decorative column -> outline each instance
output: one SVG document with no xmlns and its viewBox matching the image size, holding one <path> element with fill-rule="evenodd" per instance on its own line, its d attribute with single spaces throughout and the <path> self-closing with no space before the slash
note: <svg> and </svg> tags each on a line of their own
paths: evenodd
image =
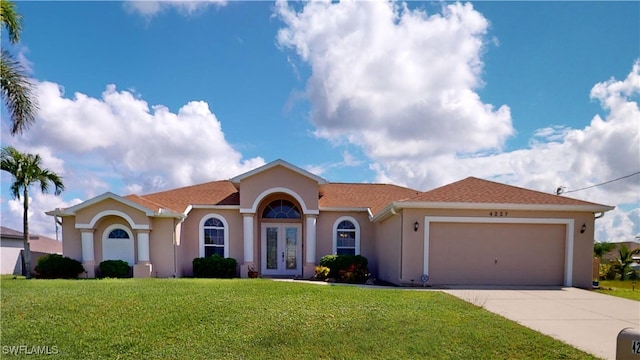
<svg viewBox="0 0 640 360">
<path fill-rule="evenodd" d="M 150 277 L 152 273 L 152 265 L 150 262 L 149 239 L 149 230 L 138 230 L 136 235 L 137 237 L 137 261 L 133 269 L 133 276 L 136 278 L 146 277 Z"/>
<path fill-rule="evenodd" d="M 243 213 L 243 238 L 244 260 L 241 266 L 241 277 L 247 277 L 248 273 L 249 267 L 253 267 L 256 271 L 254 260 L 254 213 Z"/>
<path fill-rule="evenodd" d="M 94 243 L 94 238 L 93 229 L 89 230 L 81 230 L 81 238 L 82 260 L 82 264 L 85 270 L 87 277 L 91 278 L 95 278 L 95 270 Z"/>
<path fill-rule="evenodd" d="M 303 271 L 305 277 L 310 277 L 315 273 L 316 257 L 316 227 L 317 215 L 306 215 L 306 259 Z"/>
</svg>

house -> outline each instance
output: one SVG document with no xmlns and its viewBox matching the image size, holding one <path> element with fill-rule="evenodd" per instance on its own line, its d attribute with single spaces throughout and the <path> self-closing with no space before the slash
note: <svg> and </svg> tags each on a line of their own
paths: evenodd
<svg viewBox="0 0 640 360">
<path fill-rule="evenodd" d="M 145 195 L 122 196 L 106 193 L 72 207 L 47 212 L 63 221 L 63 253 L 82 262 L 90 277 L 95 276 L 98 264 L 105 259 L 123 259 L 133 266 L 134 277 L 154 277 L 191 276 L 193 258 L 218 254 L 239 260 L 239 275 L 246 278 L 248 267 L 255 267 L 264 276 L 310 278 L 322 256 L 329 254 L 360 254 L 368 258 L 370 270 L 375 277 L 396 284 L 422 284 L 422 278 L 431 285 L 452 284 L 479 285 L 557 285 L 591 287 L 591 267 L 595 220 L 613 207 L 506 185 L 472 177 L 426 192 L 389 184 L 333 183 L 282 160 L 277 160 L 228 180 L 211 182 Z"/>
<path fill-rule="evenodd" d="M 620 257 L 619 250 L 623 244 L 625 246 L 631 251 L 635 250 L 640 249 L 640 243 L 633 241 L 627 241 L 625 242 L 614 243 L 616 247 L 602 256 L 602 263 L 615 262 Z M 636 261 L 636 262 L 640 262 L 640 255 L 632 255 L 632 259 Z"/>
<path fill-rule="evenodd" d="M 25 275 L 24 268 L 23 251 L 24 247 L 23 240 L 23 233 L 19 231 L 2 226 L 0 230 L 0 274 L 4 274 Z M 45 255 L 54 253 L 58 254 L 62 254 L 62 242 L 46 237 L 38 235 L 30 235 L 29 240 L 31 255 L 31 270 L 33 271 L 39 258 Z"/>
</svg>

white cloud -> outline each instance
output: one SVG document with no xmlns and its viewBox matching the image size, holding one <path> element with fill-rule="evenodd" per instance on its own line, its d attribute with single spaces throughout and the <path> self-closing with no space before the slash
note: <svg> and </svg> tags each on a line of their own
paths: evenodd
<svg viewBox="0 0 640 360">
<path fill-rule="evenodd" d="M 311 104 L 311 119 L 316 127 L 316 135 L 338 144 L 344 141 L 359 146 L 372 162 L 370 166 L 377 174 L 377 181 L 396 183 L 425 190 L 470 176 L 476 176 L 553 193 L 558 186 L 566 186 L 569 191 L 597 184 L 640 170 L 640 139 L 638 121 L 640 114 L 636 100 L 640 90 L 640 74 L 637 63 L 624 81 L 612 79 L 595 85 L 591 93 L 592 99 L 599 101 L 607 115 L 603 118 L 596 115 L 584 129 L 573 129 L 561 124 L 537 130 L 527 148 L 506 152 L 502 151 L 506 139 L 514 133 L 509 107 L 483 103 L 475 91 L 482 86 L 482 55 L 485 43 L 495 43 L 497 39 L 485 39 L 489 22 L 469 4 L 444 4 L 440 14 L 407 9 L 406 4 L 381 1 L 309 2 L 296 9 L 280 0 L 275 11 L 285 24 L 276 37 L 281 47 L 293 49 L 312 71 L 305 92 Z M 596 232 L 601 240 L 617 241 L 630 240 L 637 232 L 640 187 L 637 176 L 607 185 L 569 194 L 574 197 L 611 205 L 631 204 L 630 211 L 619 209 L 599 220 Z"/>
<path fill-rule="evenodd" d="M 175 9 L 179 12 L 185 15 L 192 15 L 210 6 L 221 7 L 227 4 L 227 0 L 162 0 L 158 1 L 154 0 L 129 0 L 124 3 L 125 10 L 137 13 L 147 18 L 151 18 L 161 12 L 170 9 Z"/>
<path fill-rule="evenodd" d="M 54 218 L 45 214 L 45 212 L 58 208 L 63 208 L 73 206 L 81 202 L 80 198 L 69 201 L 63 201 L 60 197 L 49 194 L 42 194 L 36 185 L 31 190 L 31 196 L 29 196 L 29 209 L 28 213 L 29 221 L 29 233 L 45 236 L 56 239 Z M 23 203 L 21 199 L 9 199 L 7 202 L 7 211 L 2 213 L 2 225 L 22 232 L 23 228 Z"/>
<path fill-rule="evenodd" d="M 143 100 L 128 91 L 118 91 L 114 85 L 108 85 L 100 98 L 94 98 L 77 92 L 72 98 L 65 97 L 60 86 L 50 82 L 42 82 L 37 85 L 40 109 L 36 122 L 30 130 L 20 137 L 6 139 L 22 151 L 42 154 L 46 166 L 63 175 L 67 188 L 82 192 L 83 196 L 91 197 L 108 190 L 117 192 L 128 190 L 138 193 L 144 193 L 218 179 L 226 179 L 264 164 L 264 159 L 257 157 L 243 161 L 242 155 L 228 144 L 222 131 L 221 124 L 204 101 L 191 101 L 174 113 L 161 104 L 151 107 Z M 114 188 L 118 183 L 122 188 Z"/>
<path fill-rule="evenodd" d="M 481 54 L 488 21 L 469 4 L 464 5 L 457 3 L 444 6 L 441 14 L 430 15 L 418 10 L 411 10 L 402 4 L 379 1 L 343 1 L 338 3 L 324 2 L 309 2 L 298 13 L 284 2 L 278 2 L 277 11 L 286 26 L 279 30 L 277 40 L 281 46 L 294 49 L 303 61 L 311 66 L 312 74 L 307 83 L 307 95 L 311 103 L 311 119 L 317 128 L 316 135 L 335 142 L 337 138 L 344 138 L 362 147 L 370 158 L 388 161 L 404 159 L 408 156 L 425 158 L 452 152 L 474 153 L 479 151 L 500 149 L 507 137 L 513 134 L 509 107 L 502 106 L 496 110 L 492 105 L 483 103 L 474 90 L 483 85 L 480 76 L 482 69 Z"/>
</svg>

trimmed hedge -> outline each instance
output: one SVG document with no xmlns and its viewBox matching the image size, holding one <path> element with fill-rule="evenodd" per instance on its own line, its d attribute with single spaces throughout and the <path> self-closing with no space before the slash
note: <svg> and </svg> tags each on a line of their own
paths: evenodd
<svg viewBox="0 0 640 360">
<path fill-rule="evenodd" d="M 130 268 L 129 264 L 125 261 L 121 260 L 106 260 L 99 263 L 100 276 L 104 278 L 124 278 L 131 277 L 130 272 Z"/>
<path fill-rule="evenodd" d="M 370 274 L 367 268 L 368 262 L 366 257 L 359 255 L 326 255 L 321 258 L 319 266 L 330 268 L 328 278 L 332 278 L 338 281 L 353 283 L 363 283 L 369 278 Z"/>
<path fill-rule="evenodd" d="M 84 273 L 85 270 L 80 262 L 74 259 L 57 254 L 48 254 L 38 259 L 38 262 L 35 268 L 37 278 L 50 279 L 62 278 L 63 279 L 72 279 L 77 278 L 80 273 Z"/>
<path fill-rule="evenodd" d="M 233 278 L 237 276 L 237 261 L 233 258 L 224 258 L 217 254 L 208 257 L 196 258 L 192 261 L 193 268 L 193 273 L 194 277 L 207 278 Z"/>
</svg>

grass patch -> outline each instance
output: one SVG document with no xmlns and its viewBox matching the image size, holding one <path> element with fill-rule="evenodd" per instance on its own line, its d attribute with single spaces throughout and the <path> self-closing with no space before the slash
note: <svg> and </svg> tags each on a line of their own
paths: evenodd
<svg viewBox="0 0 640 360">
<path fill-rule="evenodd" d="M 640 280 L 599 280 L 599 289 L 594 289 L 594 291 L 605 294 L 629 299 L 633 300 L 640 301 Z M 635 291 L 634 288 L 634 282 L 635 284 Z"/>
<path fill-rule="evenodd" d="M 249 359 L 358 359 L 365 358 L 498 359 L 589 359 L 593 356 L 444 293 L 433 291 L 410 291 L 399 289 L 375 289 L 344 286 L 326 286 L 265 280 L 165 279 L 45 280 L 3 279 L 1 285 L 2 316 L 0 322 L 2 346 L 56 346 L 56 358 L 127 359 L 135 358 L 156 359 L 201 359 L 210 358 Z"/>
</svg>

